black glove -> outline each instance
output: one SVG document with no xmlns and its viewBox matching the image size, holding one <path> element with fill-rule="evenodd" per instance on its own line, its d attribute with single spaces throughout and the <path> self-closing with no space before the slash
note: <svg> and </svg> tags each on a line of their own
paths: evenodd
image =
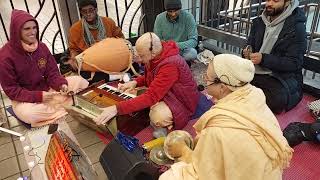
<svg viewBox="0 0 320 180">
<path fill-rule="evenodd" d="M 306 140 L 306 139 L 302 131 L 301 132 L 301 127 L 299 122 L 292 122 L 294 123 L 290 123 L 283 131 L 283 134 L 284 136 L 287 140 L 290 146 L 293 147 L 301 143 Z"/>
<path fill-rule="evenodd" d="M 292 122 L 294 123 L 290 123 L 283 131 L 283 134 L 284 136 L 287 140 L 290 146 L 293 147 L 299 144 L 304 141 L 312 141 L 316 143 L 320 143 L 320 122 L 312 123 L 308 123 Z"/>
</svg>

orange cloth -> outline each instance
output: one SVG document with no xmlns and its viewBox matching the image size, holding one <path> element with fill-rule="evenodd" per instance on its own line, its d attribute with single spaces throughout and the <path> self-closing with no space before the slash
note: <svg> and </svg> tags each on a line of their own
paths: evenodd
<svg viewBox="0 0 320 180">
<path fill-rule="evenodd" d="M 80 20 L 71 26 L 69 33 L 69 45 L 70 53 L 75 55 L 79 54 L 88 48 L 84 40 L 84 33 L 82 28 L 82 24 L 81 20 Z M 116 26 L 115 22 L 110 18 L 106 17 L 101 17 L 106 30 L 106 37 L 113 37 L 124 38 L 124 36 L 120 27 Z M 98 30 L 90 30 L 93 36 L 97 43 L 97 38 Z"/>
<path fill-rule="evenodd" d="M 12 101 L 13 110 L 17 117 L 23 121 L 29 124 L 33 127 L 37 127 L 52 123 L 59 119 L 67 114 L 63 106 L 68 106 L 72 105 L 72 98 L 69 96 L 58 94 L 53 97 L 53 99 L 48 102 L 44 103 L 30 103 L 24 102 Z M 65 78 L 68 82 L 68 91 L 78 92 L 83 89 L 87 88 L 89 83 L 86 80 L 79 76 L 70 76 Z M 54 92 L 56 91 L 50 88 L 49 92 Z"/>
</svg>

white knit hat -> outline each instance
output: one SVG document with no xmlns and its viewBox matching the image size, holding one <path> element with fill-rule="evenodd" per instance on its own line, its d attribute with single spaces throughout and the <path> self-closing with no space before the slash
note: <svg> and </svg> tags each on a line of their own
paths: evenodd
<svg viewBox="0 0 320 180">
<path fill-rule="evenodd" d="M 215 56 L 213 62 L 214 70 L 217 76 L 220 80 L 226 84 L 231 86 L 238 87 L 250 82 L 251 82 L 254 76 L 255 69 L 253 64 L 252 61 L 245 59 L 235 55 L 229 54 L 222 54 Z"/>
</svg>

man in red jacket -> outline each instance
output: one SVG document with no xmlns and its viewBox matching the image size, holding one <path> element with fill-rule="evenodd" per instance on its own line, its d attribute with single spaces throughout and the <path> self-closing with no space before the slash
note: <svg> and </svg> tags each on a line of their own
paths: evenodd
<svg viewBox="0 0 320 180">
<path fill-rule="evenodd" d="M 12 101 L 13 110 L 19 119 L 33 126 L 41 126 L 53 122 L 68 113 L 63 108 L 61 104 L 71 100 L 67 95 L 62 95 L 70 91 L 76 91 L 87 86 L 88 82 L 78 76 L 71 77 L 66 79 L 60 75 L 56 62 L 54 58 L 45 44 L 39 41 L 39 27 L 36 19 L 26 12 L 21 10 L 13 10 L 11 15 L 10 34 L 10 39 L 0 50 L 0 82 L 3 89 L 6 94 Z"/>
<path fill-rule="evenodd" d="M 192 117 L 198 108 L 198 104 L 201 94 L 197 89 L 197 85 L 192 76 L 192 74 L 186 62 L 179 54 L 179 48 L 174 41 L 162 42 L 156 34 L 152 33 L 145 33 L 136 41 L 136 49 L 140 59 L 141 63 L 145 64 L 145 74 L 137 78 L 133 81 L 123 84 L 119 84 L 119 91 L 126 91 L 137 87 L 144 86 L 148 87 L 145 93 L 132 99 L 126 101 L 122 101 L 115 106 L 105 108 L 102 114 L 95 119 L 96 124 L 105 124 L 116 115 L 128 114 L 137 111 L 150 107 L 150 120 L 152 125 L 157 128 L 178 129 L 182 129 Z M 208 101 L 205 108 L 202 107 L 204 112 L 213 105 Z"/>
</svg>

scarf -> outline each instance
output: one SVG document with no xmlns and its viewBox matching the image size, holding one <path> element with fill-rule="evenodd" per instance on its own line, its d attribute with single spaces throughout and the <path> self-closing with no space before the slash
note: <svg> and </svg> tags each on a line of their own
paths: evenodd
<svg viewBox="0 0 320 180">
<path fill-rule="evenodd" d="M 89 47 L 91 46 L 96 42 L 90 30 L 98 30 L 97 41 L 101 41 L 101 40 L 106 38 L 106 30 L 104 25 L 100 16 L 97 16 L 96 23 L 92 25 L 90 25 L 84 18 L 82 21 L 82 25 L 84 37 L 84 40 L 88 48 Z"/>
<path fill-rule="evenodd" d="M 259 51 L 261 53 L 271 54 L 270 53 L 274 45 L 278 39 L 278 37 L 284 25 L 286 18 L 290 16 L 295 8 L 298 7 L 299 3 L 299 1 L 297 0 L 293 0 L 279 17 L 270 22 L 269 18 L 266 16 L 265 11 L 266 11 L 265 9 L 262 15 L 262 19 L 263 21 L 266 26 L 264 36 L 263 43 Z"/>
<path fill-rule="evenodd" d="M 38 41 L 34 42 L 36 43 L 29 44 L 25 43 L 26 42 L 21 41 L 22 46 L 24 50 L 30 53 L 34 52 L 38 47 Z"/>
<path fill-rule="evenodd" d="M 242 87 L 223 98 L 219 100 L 215 106 L 214 106 L 201 117 L 194 126 L 197 133 L 201 133 L 201 131 L 207 127 L 215 127 L 239 129 L 245 131 L 252 136 L 264 151 L 271 161 L 274 168 L 279 167 L 283 169 L 289 166 L 289 163 L 292 157 L 293 149 L 291 149 L 283 135 L 277 120 L 271 111 L 267 106 L 265 102 L 265 97 L 262 90 L 249 84 Z M 250 146 L 249 141 L 243 145 Z"/>
</svg>

